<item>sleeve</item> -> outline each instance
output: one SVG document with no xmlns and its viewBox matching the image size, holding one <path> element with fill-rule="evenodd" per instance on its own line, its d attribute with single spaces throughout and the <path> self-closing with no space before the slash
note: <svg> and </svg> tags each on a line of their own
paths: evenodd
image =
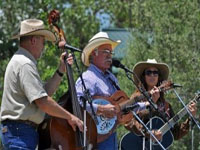
<svg viewBox="0 0 200 150">
<path fill-rule="evenodd" d="M 189 118 L 187 119 L 182 123 L 178 124 L 176 124 L 172 130 L 173 135 L 175 140 L 178 140 L 184 136 L 189 132 L 189 123 L 190 119 Z M 175 115 L 171 106 L 170 104 L 169 106 L 170 110 L 170 114 L 172 117 L 171 118 Z"/>
<path fill-rule="evenodd" d="M 31 104 L 33 101 L 42 97 L 48 96 L 48 95 L 45 90 L 44 91 L 43 85 L 38 72 L 36 67 L 34 67 L 29 64 L 25 64 L 21 69 L 19 74 L 19 78 L 20 86 L 22 90 L 28 99 Z"/>
<path fill-rule="evenodd" d="M 139 107 L 134 108 L 133 111 L 136 112 L 144 110 L 146 107 L 145 102 L 138 102 L 133 105 L 136 105 Z"/>
<path fill-rule="evenodd" d="M 84 96 L 84 89 L 82 84 L 82 80 L 81 82 L 80 77 L 77 81 L 75 87 L 76 85 L 77 96 L 80 104 L 83 108 L 83 101 L 82 97 Z M 94 90 L 96 89 L 95 86 L 96 85 L 94 85 L 89 81 L 84 79 L 85 85 L 87 89 L 88 89 L 91 96 L 94 95 L 95 95 L 96 91 Z M 87 100 L 86 105 L 86 110 L 90 113 L 92 113 L 92 110 L 89 103 L 88 102 Z M 92 104 L 94 109 L 95 114 L 97 111 L 97 106 L 99 105 L 95 104 Z"/>
</svg>

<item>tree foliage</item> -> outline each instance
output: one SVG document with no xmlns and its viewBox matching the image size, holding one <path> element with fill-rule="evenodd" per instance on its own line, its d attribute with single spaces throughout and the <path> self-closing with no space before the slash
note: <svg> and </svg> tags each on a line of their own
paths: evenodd
<svg viewBox="0 0 200 150">
<path fill-rule="evenodd" d="M 72 45 L 82 49 L 87 43 L 90 38 L 102 28 L 106 24 L 102 24 L 103 16 L 105 13 L 108 17 L 110 23 L 106 26 L 112 27 L 125 28 L 129 29 L 133 36 L 133 40 L 128 44 L 128 52 L 123 62 L 126 66 L 132 69 L 135 64 L 139 61 L 144 61 L 150 58 L 154 58 L 158 61 L 167 63 L 170 68 L 170 79 L 177 83 L 179 83 L 184 86 L 178 92 L 186 104 L 193 97 L 195 92 L 199 90 L 200 80 L 200 70 L 199 72 L 200 56 L 200 33 L 199 29 L 200 25 L 200 12 L 199 14 L 200 0 L 195 0 L 191 1 L 185 0 L 180 1 L 176 0 L 172 1 L 166 0 L 117 0 L 71 0 L 67 1 L 61 0 L 42 0 L 36 1 L 14 0 L 16 1 L 8 0 L 4 1 L 0 0 L 0 59 L 1 57 L 0 66 L 0 97 L 2 97 L 3 85 L 3 78 L 6 66 L 9 60 L 17 49 L 18 40 L 10 40 L 10 37 L 19 30 L 19 21 L 29 18 L 39 18 L 43 20 L 48 27 L 47 20 L 48 12 L 53 9 L 58 9 L 61 13 L 60 27 L 64 30 L 67 38 L 67 42 Z M 57 67 L 59 58 L 61 52 L 57 49 L 55 45 L 48 43 L 45 48 L 46 50 L 43 56 L 39 61 L 38 66 L 42 79 L 47 80 L 53 74 Z M 122 89 L 130 96 L 136 87 L 128 80 L 123 71 L 119 71 L 118 78 Z M 177 150 L 191 149 L 191 133 L 180 140 L 173 143 L 172 149 Z M 173 92 L 166 93 L 167 101 L 168 99 L 177 113 L 182 107 Z M 57 100 L 67 89 L 67 80 L 65 76 L 62 83 L 54 97 Z M 194 127 L 195 133 L 194 145 L 195 149 L 200 149 L 199 144 L 199 130 Z M 122 126 L 118 129 L 119 139 L 126 131 Z M 76 68 L 74 68 L 75 80 L 78 75 Z M 78 63 L 80 64 L 79 54 L 76 54 Z M 85 69 L 81 64 L 81 70 Z"/>
</svg>

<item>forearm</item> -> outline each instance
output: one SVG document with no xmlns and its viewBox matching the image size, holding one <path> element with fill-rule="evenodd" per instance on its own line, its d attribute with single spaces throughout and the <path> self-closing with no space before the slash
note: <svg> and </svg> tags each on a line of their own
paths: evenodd
<svg viewBox="0 0 200 150">
<path fill-rule="evenodd" d="M 49 97 L 45 97 L 35 100 L 36 105 L 43 111 L 48 114 L 48 115 L 57 117 L 69 120 L 71 119 L 71 113 L 70 113 L 63 108 L 55 102 L 52 98 L 48 96 Z"/>
<path fill-rule="evenodd" d="M 62 77 L 58 75 L 59 74 L 55 72 L 51 79 L 49 79 L 45 85 L 45 87 L 44 87 L 49 96 L 52 96 L 57 89 L 62 79 Z"/>
</svg>

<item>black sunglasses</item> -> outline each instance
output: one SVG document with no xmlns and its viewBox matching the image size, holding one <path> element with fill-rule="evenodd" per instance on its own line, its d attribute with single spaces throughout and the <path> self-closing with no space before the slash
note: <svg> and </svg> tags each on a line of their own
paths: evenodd
<svg viewBox="0 0 200 150">
<path fill-rule="evenodd" d="M 145 75 L 150 76 L 152 73 L 154 76 L 158 76 L 159 75 L 159 71 L 146 70 L 145 73 Z"/>
</svg>

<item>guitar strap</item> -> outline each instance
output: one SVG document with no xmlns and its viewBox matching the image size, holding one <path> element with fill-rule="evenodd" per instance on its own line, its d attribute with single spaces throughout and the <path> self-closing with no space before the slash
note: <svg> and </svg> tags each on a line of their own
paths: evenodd
<svg viewBox="0 0 200 150">
<path fill-rule="evenodd" d="M 120 90 L 120 88 L 109 76 L 108 79 L 113 86 L 118 90 Z"/>
</svg>

